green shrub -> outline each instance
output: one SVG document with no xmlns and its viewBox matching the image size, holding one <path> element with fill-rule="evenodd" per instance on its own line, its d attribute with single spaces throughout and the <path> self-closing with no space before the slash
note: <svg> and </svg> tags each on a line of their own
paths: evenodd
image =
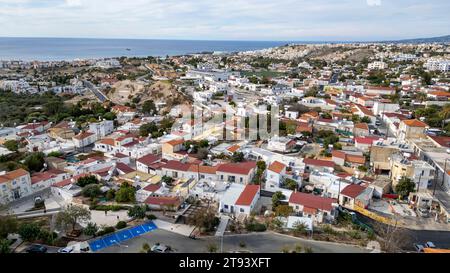
<svg viewBox="0 0 450 273">
<path fill-rule="evenodd" d="M 55 232 L 51 232 L 47 230 L 43 229 L 41 229 L 38 238 L 41 240 L 46 244 L 49 245 L 53 245 L 54 242 L 57 237 L 57 235 Z"/>
<path fill-rule="evenodd" d="M 36 240 L 39 236 L 41 231 L 39 226 L 35 223 L 25 223 L 19 226 L 18 233 L 24 241 L 32 242 Z"/>
<path fill-rule="evenodd" d="M 246 225 L 246 229 L 249 231 L 259 232 L 263 232 L 266 231 L 267 228 L 265 224 L 257 223 L 250 223 Z"/>
<path fill-rule="evenodd" d="M 86 235 L 90 236 L 94 236 L 97 233 L 98 229 L 97 225 L 95 223 L 89 222 L 86 227 L 86 228 L 83 229 L 83 233 Z"/>
<path fill-rule="evenodd" d="M 155 220 L 158 218 L 154 215 L 152 214 L 148 214 L 150 215 L 147 215 L 147 219 L 150 220 Z"/>
<path fill-rule="evenodd" d="M 116 229 L 122 229 L 126 227 L 127 225 L 128 224 L 124 221 L 119 221 L 116 225 Z"/>
<path fill-rule="evenodd" d="M 103 236 L 107 234 L 109 234 L 115 232 L 115 228 L 113 227 L 105 227 L 104 229 L 96 233 L 98 234 L 95 235 L 99 236 Z"/>
</svg>

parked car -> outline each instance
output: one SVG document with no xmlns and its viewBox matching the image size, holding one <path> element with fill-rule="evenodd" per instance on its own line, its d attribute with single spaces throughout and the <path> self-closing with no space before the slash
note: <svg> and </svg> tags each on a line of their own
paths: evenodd
<svg viewBox="0 0 450 273">
<path fill-rule="evenodd" d="M 150 252 L 155 253 L 167 253 L 172 251 L 171 247 L 169 246 L 164 245 L 164 244 L 157 243 L 151 247 Z"/>
<path fill-rule="evenodd" d="M 424 248 L 424 246 L 420 244 L 415 244 L 413 245 L 416 251 L 419 252 L 423 252 Z"/>
<path fill-rule="evenodd" d="M 36 244 L 29 246 L 25 251 L 28 253 L 46 253 L 48 249 L 45 246 L 37 244 Z"/>
<path fill-rule="evenodd" d="M 74 246 L 67 246 L 67 247 L 59 249 L 57 252 L 60 253 L 70 253 L 74 251 Z"/>
<path fill-rule="evenodd" d="M 433 242 L 429 241 L 427 243 L 426 241 L 425 247 L 428 248 L 436 248 L 435 244 Z"/>
</svg>

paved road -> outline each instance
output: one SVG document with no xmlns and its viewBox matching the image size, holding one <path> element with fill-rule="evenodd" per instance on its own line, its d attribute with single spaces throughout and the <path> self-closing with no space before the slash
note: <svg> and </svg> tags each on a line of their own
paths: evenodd
<svg viewBox="0 0 450 273">
<path fill-rule="evenodd" d="M 410 236 L 410 240 L 411 250 L 412 248 L 412 244 L 415 243 L 423 244 L 429 241 L 433 242 L 438 248 L 450 249 L 450 231 L 437 231 L 415 230 L 408 230 L 409 238 Z"/>
<path fill-rule="evenodd" d="M 255 233 L 243 235 L 232 235 L 224 236 L 223 245 L 223 251 L 226 252 L 240 250 L 248 250 L 254 253 L 280 253 L 283 247 L 288 247 L 292 249 L 298 244 L 304 246 L 311 247 L 314 252 L 319 253 L 336 253 L 367 252 L 367 250 L 356 246 L 338 244 L 307 240 L 281 235 L 269 232 Z M 213 244 L 217 246 L 220 252 L 220 238 L 216 237 L 205 237 L 194 240 L 184 236 L 167 231 L 158 229 L 141 236 L 122 243 L 122 246 L 113 246 L 98 252 L 103 253 L 139 253 L 143 244 L 147 242 L 150 246 L 158 242 L 171 246 L 176 252 L 183 253 L 206 253 L 208 245 Z M 245 248 L 241 248 L 239 245 L 242 241 L 246 244 Z"/>
<path fill-rule="evenodd" d="M 100 102 L 104 102 L 108 100 L 109 100 L 104 94 L 99 91 L 95 85 L 88 81 L 84 80 L 83 81 L 84 85 L 91 90 L 94 94 L 100 101 Z"/>
</svg>

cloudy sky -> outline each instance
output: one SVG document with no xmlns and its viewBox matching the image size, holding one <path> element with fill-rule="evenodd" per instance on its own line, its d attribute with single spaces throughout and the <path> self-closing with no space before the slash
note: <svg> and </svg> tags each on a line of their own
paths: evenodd
<svg viewBox="0 0 450 273">
<path fill-rule="evenodd" d="M 115 38 L 183 39 L 218 40 L 276 40 L 291 41 L 374 40 L 440 36 L 450 34 L 450 1 L 444 0 L 0 0 L 0 37 L 70 37 Z"/>
</svg>

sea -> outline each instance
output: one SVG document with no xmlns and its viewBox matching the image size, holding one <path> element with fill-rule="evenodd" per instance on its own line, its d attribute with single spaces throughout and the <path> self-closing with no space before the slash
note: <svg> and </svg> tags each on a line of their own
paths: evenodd
<svg viewBox="0 0 450 273">
<path fill-rule="evenodd" d="M 148 56 L 159 57 L 185 55 L 190 54 L 208 52 L 236 52 L 257 50 L 285 45 L 291 43 L 290 41 L 217 41 L 195 40 L 163 40 L 141 39 L 100 39 L 78 38 L 4 38 L 0 37 L 0 60 L 7 61 L 13 60 L 30 61 L 59 61 L 64 60 L 69 61 L 77 59 L 94 59 L 118 57 L 146 57 Z"/>
</svg>

